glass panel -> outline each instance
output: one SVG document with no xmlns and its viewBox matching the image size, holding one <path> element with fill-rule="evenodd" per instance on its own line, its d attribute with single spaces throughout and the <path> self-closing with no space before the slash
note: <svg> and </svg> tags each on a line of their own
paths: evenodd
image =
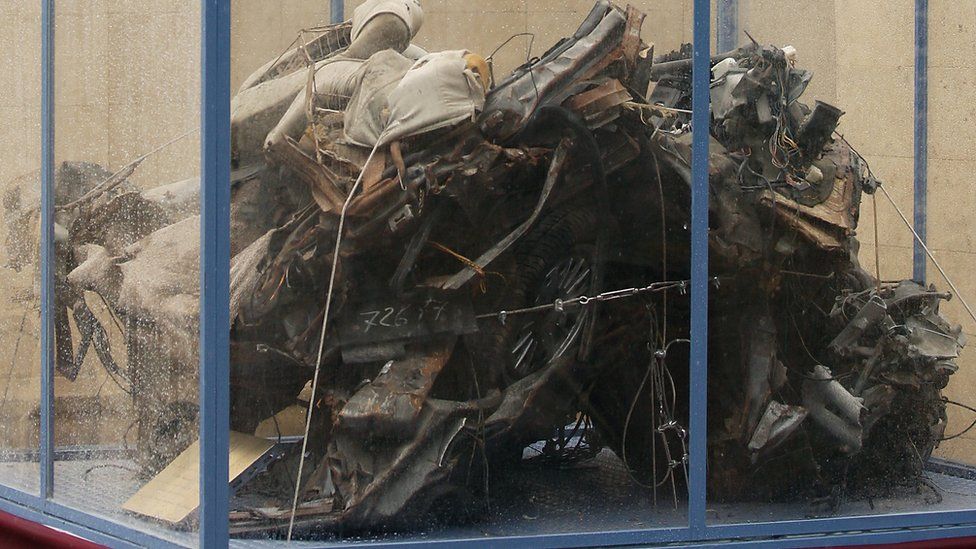
<svg viewBox="0 0 976 549">
<path fill-rule="evenodd" d="M 199 452 L 187 448 L 198 439 L 199 225 L 199 61 L 200 3 L 58 1 L 56 17 L 56 107 L 57 229 L 60 240 L 57 252 L 55 423 L 55 498 L 60 502 L 186 542 L 196 540 L 192 534 L 177 535 L 159 526 L 159 522 L 193 530 Z"/>
<path fill-rule="evenodd" d="M 690 39 L 691 2 L 642 2 L 631 12 L 600 2 L 494 2 L 484 6 L 461 1 L 421 3 L 399 0 L 346 3 L 352 22 L 330 26 L 321 2 L 299 10 L 290 1 L 234 5 L 232 135 L 233 141 L 231 423 L 239 456 L 253 448 L 231 504 L 233 535 L 285 538 L 297 485 L 296 537 L 330 539 L 340 534 L 371 537 L 382 533 L 480 536 L 687 526 L 688 298 L 681 282 L 689 278 L 689 49 L 669 55 Z M 655 55 L 683 66 L 665 86 L 649 69 Z M 334 281 L 331 285 L 338 234 L 343 235 Z"/>
<path fill-rule="evenodd" d="M 970 311 L 976 304 L 976 276 L 972 268 L 976 245 L 976 222 L 972 216 L 976 203 L 969 176 L 976 167 L 976 134 L 967 122 L 974 116 L 973 106 L 960 97 L 976 80 L 976 61 L 972 56 L 976 51 L 976 1 L 931 2 L 929 16 L 929 113 L 928 202 L 928 234 L 931 251 L 958 290 L 958 298 L 945 303 L 944 312 L 955 322 L 960 323 L 970 343 L 976 341 L 976 322 Z M 935 451 L 937 457 L 972 466 L 976 464 L 976 433 L 970 425 L 976 420 L 976 391 L 976 354 L 970 348 L 958 359 L 959 371 L 944 392 L 949 399 L 947 437 L 951 437 Z M 948 282 L 931 261 L 927 265 L 928 279 L 944 290 L 949 290 Z M 967 489 L 967 493 L 976 493 L 976 489 Z"/>
<path fill-rule="evenodd" d="M 0 287 L 0 349 L 0 433 L 0 484 L 36 493 L 39 479 L 38 457 L 40 378 L 40 345 L 39 278 L 40 132 L 40 89 L 41 51 L 40 3 L 4 3 L 0 8 L 0 58 L 11 73 L 0 84 L 0 163 L 4 166 L 0 180 L 3 204 L 2 247 L 4 256 Z"/>
<path fill-rule="evenodd" d="M 956 326 L 966 320 L 965 312 L 946 298 L 947 284 L 932 275 L 933 288 L 912 281 L 912 233 L 893 205 L 911 216 L 913 199 L 913 115 L 914 1 L 907 0 L 879 3 L 746 0 L 739 3 L 739 27 L 757 40 L 758 47 L 741 31 L 740 43 L 748 49 L 712 67 L 713 149 L 712 266 L 723 282 L 712 298 L 709 395 L 710 519 L 714 524 L 966 509 L 976 506 L 976 484 L 958 476 L 972 473 L 929 461 L 931 454 L 963 447 L 964 441 L 937 449 L 942 439 L 965 429 L 973 413 L 950 404 L 946 426 L 947 394 L 970 406 L 965 364 L 964 339 Z M 971 154 L 967 134 L 956 134 L 950 122 L 971 115 L 971 106 L 958 95 L 971 79 L 958 81 L 955 93 L 933 72 L 933 136 L 943 135 L 941 155 L 952 149 L 961 163 Z M 940 174 L 942 204 L 930 201 L 930 218 L 965 218 L 962 195 L 944 158 L 931 158 L 932 173 Z M 955 225 L 935 243 L 950 268 L 971 233 Z M 933 51 L 954 51 L 942 23 L 932 22 Z M 972 288 L 972 274 L 961 258 L 954 266 L 960 289 Z M 964 21 L 964 14 L 949 16 L 943 5 L 941 18 Z"/>
</svg>

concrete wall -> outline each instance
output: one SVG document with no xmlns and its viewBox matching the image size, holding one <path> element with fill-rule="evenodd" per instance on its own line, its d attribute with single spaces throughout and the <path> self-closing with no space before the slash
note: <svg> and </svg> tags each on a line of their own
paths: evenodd
<svg viewBox="0 0 976 549">
<path fill-rule="evenodd" d="M 115 169 L 173 137 L 196 128 L 199 112 L 199 1 L 188 0 L 58 0 L 57 158 L 95 161 Z M 762 42 L 797 46 L 800 64 L 817 73 L 806 98 L 832 102 L 847 111 L 840 130 L 866 155 L 907 215 L 911 216 L 912 172 L 912 0 L 861 1 L 742 0 L 742 27 Z M 976 301 L 976 278 L 971 273 L 976 250 L 975 196 L 970 179 L 976 173 L 973 86 L 976 82 L 976 0 L 931 0 L 930 233 L 935 252 L 967 296 Z M 536 34 L 531 53 L 526 38 L 518 38 L 496 55 L 496 73 L 503 74 L 533 55 L 540 55 L 559 38 L 572 33 L 592 4 L 587 0 L 494 0 L 477 4 L 464 0 L 424 0 L 426 23 L 416 42 L 432 50 L 462 47 L 487 55 L 512 34 L 527 32 Z M 0 82 L 0 189 L 39 166 L 39 15 L 36 2 L 0 2 L 0 56 L 10 76 Z M 24 298 L 32 289 L 30 273 L 5 270 L 0 288 L 0 391 L 19 404 L 0 408 L 0 446 L 27 445 L 38 389 L 38 314 L 29 308 L 19 346 Z M 288 47 L 301 29 L 328 22 L 327 0 L 233 0 L 233 86 L 237 86 L 249 73 Z M 648 13 L 643 35 L 661 54 L 691 40 L 691 0 L 643 1 L 633 2 Z M 132 179 L 146 188 L 197 174 L 199 139 L 195 134 L 148 160 Z M 910 275 L 912 238 L 890 206 L 878 198 L 882 277 L 899 278 Z M 58 396 L 112 396 L 107 402 L 120 402 L 121 396 L 94 362 L 88 361 L 78 384 L 57 383 Z M 976 385 L 976 351 L 969 350 L 948 392 L 953 399 L 973 404 Z M 97 423 L 105 428 L 83 435 L 87 438 L 117 439 L 128 411 L 106 405 Z M 866 267 L 874 269 L 873 209 L 869 198 L 862 214 L 863 259 Z M 943 455 L 971 461 L 976 453 L 976 433 L 944 445 Z M 952 408 L 950 432 L 961 430 L 970 420 L 969 413 Z M 956 300 L 946 310 L 955 320 L 966 320 Z M 966 321 L 965 332 L 976 335 L 976 323 Z M 347 1 L 347 15 L 359 2 Z M 932 281 L 945 287 L 933 269 Z"/>
</svg>

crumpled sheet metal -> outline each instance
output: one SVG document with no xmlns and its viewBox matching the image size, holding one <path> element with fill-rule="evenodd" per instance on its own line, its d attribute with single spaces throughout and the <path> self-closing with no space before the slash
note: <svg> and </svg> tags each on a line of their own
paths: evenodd
<svg viewBox="0 0 976 549">
<path fill-rule="evenodd" d="M 749 441 L 748 447 L 754 454 L 754 459 L 758 458 L 759 452 L 773 450 L 795 432 L 809 415 L 809 410 L 801 406 L 792 406 L 783 404 L 773 400 L 768 405 Z"/>
<path fill-rule="evenodd" d="M 486 134 L 501 139 L 509 138 L 524 127 L 533 113 L 545 104 L 558 104 L 580 90 L 580 81 L 590 77 L 601 68 L 607 66 L 613 59 L 615 50 L 621 56 L 620 43 L 626 23 L 626 16 L 617 9 L 610 9 L 610 2 L 600 0 L 594 7 L 587 19 L 574 36 L 573 40 L 547 54 L 541 61 L 523 72 L 519 71 L 509 80 L 500 84 L 488 98 L 480 123 Z"/>
<path fill-rule="evenodd" d="M 584 119 L 591 130 L 602 127 L 619 118 L 621 111 L 620 106 L 633 99 L 631 95 L 620 81 L 615 79 L 610 79 L 602 85 L 571 97 L 566 103 L 567 107 L 579 113 Z"/>
<path fill-rule="evenodd" d="M 761 192 L 762 204 L 775 211 L 778 218 L 824 250 L 842 250 L 857 226 L 857 210 L 852 211 L 850 205 L 855 202 L 856 184 L 852 177 L 840 176 L 846 172 L 838 168 L 838 176 L 830 196 L 822 203 L 812 207 L 804 205 L 768 191 Z"/>
<path fill-rule="evenodd" d="M 393 446 L 374 439 L 363 440 L 363 433 L 338 429 L 332 441 L 328 459 L 338 493 L 348 494 L 343 511 L 336 521 L 348 528 L 363 528 L 381 524 L 388 526 L 405 526 L 414 521 L 420 521 L 434 511 L 433 505 L 449 486 L 449 477 L 461 456 L 449 453 L 469 419 L 477 415 L 476 411 L 460 403 L 430 399 L 426 401 L 411 436 L 404 443 Z"/>
<path fill-rule="evenodd" d="M 439 345 L 426 352 L 415 352 L 406 359 L 389 361 L 374 380 L 358 392 L 345 404 L 338 418 L 340 430 L 346 430 L 350 432 L 369 433 L 373 436 L 397 438 L 411 433 L 416 424 L 436 378 L 449 359 L 454 346 L 453 342 Z"/>
</svg>

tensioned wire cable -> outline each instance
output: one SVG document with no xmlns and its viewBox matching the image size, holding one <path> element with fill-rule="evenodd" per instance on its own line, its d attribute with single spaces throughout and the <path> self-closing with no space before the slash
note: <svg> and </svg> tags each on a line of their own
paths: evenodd
<svg viewBox="0 0 976 549">
<path fill-rule="evenodd" d="M 303 471 L 311 423 L 315 406 L 317 388 L 320 375 L 323 353 L 334 290 L 335 280 L 347 211 L 356 194 L 365 174 L 365 168 L 360 173 L 354 185 L 348 194 L 340 215 L 335 244 L 324 313 L 315 369 L 312 382 L 311 394 L 304 433 L 297 476 L 295 486 L 293 501 L 290 513 L 287 541 L 291 542 L 300 491 Z M 372 160 L 379 145 L 379 141 L 373 148 L 363 166 L 368 166 Z"/>
</svg>

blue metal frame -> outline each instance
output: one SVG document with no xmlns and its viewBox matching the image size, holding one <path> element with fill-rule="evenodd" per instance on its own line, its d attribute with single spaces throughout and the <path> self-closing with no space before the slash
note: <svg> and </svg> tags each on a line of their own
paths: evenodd
<svg viewBox="0 0 976 549">
<path fill-rule="evenodd" d="M 976 511 L 949 511 L 728 525 L 709 525 L 706 516 L 707 492 L 707 357 L 709 274 L 708 253 L 708 177 L 710 53 L 710 0 L 695 0 L 693 95 L 693 147 L 692 204 L 692 339 L 695 343 L 691 355 L 689 501 L 687 527 L 664 529 L 480 538 L 409 539 L 368 543 L 372 546 L 407 547 L 455 544 L 492 547 L 555 547 L 682 543 L 724 543 L 787 547 L 806 547 L 887 543 L 976 535 Z M 229 354 L 229 255 L 230 154 L 229 140 L 230 56 L 230 0 L 202 0 L 201 293 L 200 403 L 201 407 L 201 547 L 228 546 Z M 40 469 L 41 494 L 33 495 L 0 485 L 0 510 L 65 530 L 113 547 L 177 545 L 148 534 L 54 502 L 53 447 L 54 306 L 54 0 L 39 0 L 42 5 L 42 61 L 41 318 L 42 371 Z M 927 0 L 916 0 L 915 149 L 915 225 L 920 235 L 925 237 L 927 145 Z M 717 49 L 724 51 L 736 47 L 738 30 L 738 0 L 717 0 Z M 915 278 L 925 279 L 925 251 L 915 246 Z M 330 0 L 332 22 L 341 22 L 345 17 L 343 0 Z"/>
<path fill-rule="evenodd" d="M 342 23 L 345 19 L 345 0 L 330 0 L 330 22 L 333 24 Z"/>
<path fill-rule="evenodd" d="M 719 52 L 727 52 L 736 48 L 739 40 L 739 0 L 716 0 L 716 47 Z"/>
<path fill-rule="evenodd" d="M 928 0 L 915 0 L 915 64 L 914 87 L 914 227 L 922 242 L 927 242 L 928 124 Z M 927 257 L 924 248 L 920 242 L 914 240 L 913 261 L 913 279 L 924 284 L 927 277 Z"/>
<path fill-rule="evenodd" d="M 201 210 L 200 335 L 200 437 L 201 441 L 200 470 L 200 545 L 205 548 L 227 546 L 229 524 L 229 383 L 229 331 L 230 213 L 230 87 L 231 11 L 230 0 L 204 0 L 202 8 L 203 25 L 201 50 L 202 66 Z"/>
<path fill-rule="evenodd" d="M 710 103 L 709 88 L 711 79 L 710 46 L 710 0 L 694 0 L 693 63 L 693 110 L 692 121 L 693 137 L 692 152 L 691 257 L 692 264 L 691 291 L 691 309 L 690 400 L 689 525 L 694 534 L 703 534 L 706 527 L 707 436 L 707 389 L 709 264 L 708 235 L 709 183 L 708 155 L 710 132 Z"/>
</svg>

